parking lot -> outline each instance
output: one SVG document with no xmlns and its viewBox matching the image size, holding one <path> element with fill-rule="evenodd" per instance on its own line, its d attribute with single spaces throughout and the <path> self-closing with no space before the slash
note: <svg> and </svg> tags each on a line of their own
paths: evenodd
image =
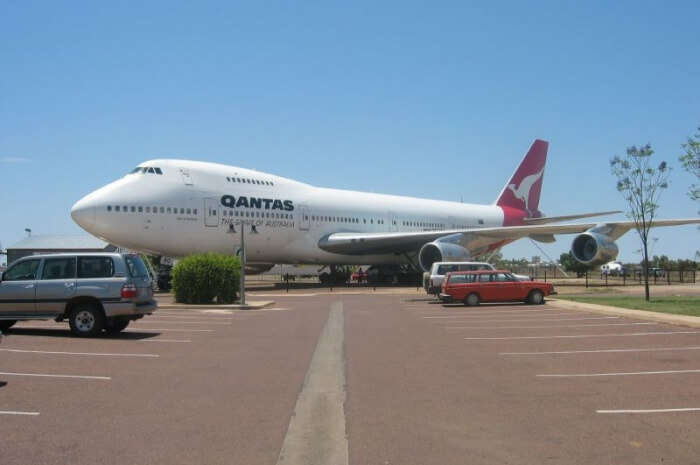
<svg viewBox="0 0 700 465">
<path fill-rule="evenodd" d="M 241 311 L 162 310 L 113 338 L 77 339 L 70 337 L 66 326 L 50 322 L 20 323 L 0 345 L 0 455 L 3 464 L 50 463 L 235 463 L 256 464 L 299 463 L 310 444 L 321 440 L 324 449 L 345 452 L 351 464 L 576 463 L 695 463 L 699 439 L 700 330 L 566 309 L 558 306 L 484 305 L 474 308 L 441 305 L 414 291 L 388 292 L 258 294 L 277 303 L 265 310 Z M 308 401 L 325 395 L 324 415 L 304 417 Z M 327 431 L 339 426 L 344 435 L 324 437 L 312 432 L 320 426 Z M 325 389 L 331 381 L 342 386 L 340 396 Z M 294 440 L 298 431 L 310 431 L 306 441 Z"/>
</svg>

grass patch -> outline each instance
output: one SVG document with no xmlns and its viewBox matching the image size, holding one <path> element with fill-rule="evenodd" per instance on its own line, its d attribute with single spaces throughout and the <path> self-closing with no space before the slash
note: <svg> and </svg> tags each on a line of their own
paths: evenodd
<svg viewBox="0 0 700 465">
<path fill-rule="evenodd" d="M 650 302 L 646 302 L 643 297 L 637 296 L 607 296 L 603 297 L 579 296 L 557 296 L 561 298 L 577 302 L 606 305 L 630 309 L 651 311 L 683 315 L 696 316 L 700 316 L 700 297 L 686 296 L 651 297 Z"/>
</svg>

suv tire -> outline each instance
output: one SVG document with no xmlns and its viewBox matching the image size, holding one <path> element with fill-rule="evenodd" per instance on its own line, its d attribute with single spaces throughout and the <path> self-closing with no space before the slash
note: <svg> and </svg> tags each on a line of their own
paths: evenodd
<svg viewBox="0 0 700 465">
<path fill-rule="evenodd" d="M 105 324 L 105 318 L 100 308 L 93 304 L 79 304 L 71 312 L 69 316 L 69 323 L 72 334 L 79 337 L 94 337 L 100 334 Z"/>
<path fill-rule="evenodd" d="M 471 293 L 465 298 L 464 303 L 467 306 L 475 306 L 479 305 L 480 301 L 479 295 L 475 293 Z"/>
<path fill-rule="evenodd" d="M 15 324 L 16 324 L 17 320 L 0 320 L 0 331 L 6 331 Z"/>
<path fill-rule="evenodd" d="M 110 318 L 106 320 L 105 327 L 105 332 L 108 334 L 116 334 L 120 332 L 126 328 L 130 324 L 130 320 L 125 318 L 116 317 Z"/>
</svg>

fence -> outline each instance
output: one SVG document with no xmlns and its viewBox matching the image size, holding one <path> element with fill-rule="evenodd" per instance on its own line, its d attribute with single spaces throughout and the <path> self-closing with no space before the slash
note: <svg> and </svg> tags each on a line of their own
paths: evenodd
<svg viewBox="0 0 700 465">
<path fill-rule="evenodd" d="M 555 281 L 560 285 L 571 285 L 593 287 L 640 285 L 644 283 L 644 277 L 642 270 L 638 269 L 626 274 L 604 274 L 600 272 L 592 271 L 579 276 L 573 272 L 567 272 L 566 276 L 561 270 L 553 266 L 542 266 L 540 267 L 525 267 L 512 269 L 513 273 L 529 275 L 533 280 Z M 656 269 L 649 272 L 649 282 L 651 285 L 696 284 L 697 270 L 675 270 L 671 269 L 665 270 Z"/>
</svg>

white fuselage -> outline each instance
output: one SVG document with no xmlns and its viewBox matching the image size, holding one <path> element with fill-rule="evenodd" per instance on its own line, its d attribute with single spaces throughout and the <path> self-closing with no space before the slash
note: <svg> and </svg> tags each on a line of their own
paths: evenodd
<svg viewBox="0 0 700 465">
<path fill-rule="evenodd" d="M 245 224 L 247 258 L 250 263 L 379 264 L 386 263 L 406 263 L 406 258 L 400 255 L 343 255 L 324 251 L 318 247 L 319 240 L 332 233 L 347 232 L 409 232 L 431 230 L 503 226 L 504 211 L 496 205 L 478 205 L 317 187 L 280 177 L 242 168 L 203 162 L 161 159 L 145 162 L 139 166 L 155 168 L 152 173 L 140 171 L 126 176 L 84 197 L 72 208 L 72 216 L 78 224 L 89 232 L 109 242 L 129 249 L 176 257 L 205 252 L 235 253 L 240 246 L 241 223 Z"/>
</svg>

